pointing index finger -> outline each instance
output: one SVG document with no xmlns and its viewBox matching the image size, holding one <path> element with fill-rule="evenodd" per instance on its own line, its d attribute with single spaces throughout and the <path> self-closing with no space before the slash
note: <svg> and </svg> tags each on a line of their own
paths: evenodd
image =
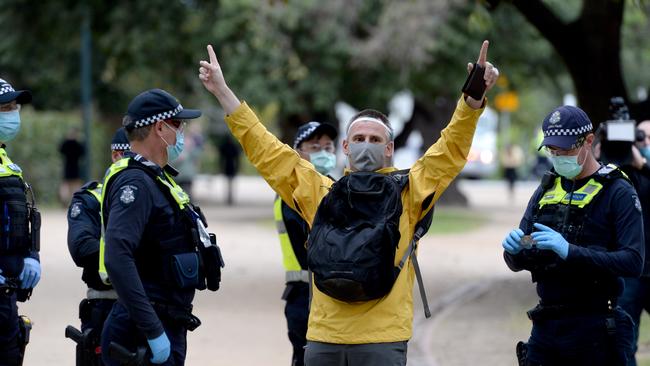
<svg viewBox="0 0 650 366">
<path fill-rule="evenodd" d="M 489 45 L 489 41 L 485 40 L 482 45 L 479 56 L 477 62 L 479 65 L 484 67 L 487 60 L 487 53 Z"/>
<path fill-rule="evenodd" d="M 207 48 L 209 56 L 210 62 L 210 64 L 215 65 L 218 63 L 215 53 L 213 49 L 212 45 L 208 45 Z"/>
</svg>

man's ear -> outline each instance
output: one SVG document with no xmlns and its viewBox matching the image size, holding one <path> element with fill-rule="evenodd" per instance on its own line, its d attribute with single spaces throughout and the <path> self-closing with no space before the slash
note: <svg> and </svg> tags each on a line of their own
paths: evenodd
<svg viewBox="0 0 650 366">
<path fill-rule="evenodd" d="M 344 155 L 348 156 L 349 154 L 349 143 L 346 138 L 342 140 L 342 147 Z"/>
<path fill-rule="evenodd" d="M 385 152 L 386 157 L 392 157 L 394 153 L 394 141 L 391 141 L 387 144 Z"/>
</svg>

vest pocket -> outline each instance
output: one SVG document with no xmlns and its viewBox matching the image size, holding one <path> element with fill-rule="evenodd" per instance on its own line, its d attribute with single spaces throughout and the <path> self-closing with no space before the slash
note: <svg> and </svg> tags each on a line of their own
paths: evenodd
<svg viewBox="0 0 650 366">
<path fill-rule="evenodd" d="M 172 268 L 173 276 L 177 285 L 182 289 L 191 288 L 196 288 L 199 284 L 199 264 L 198 255 L 195 253 L 184 253 L 180 254 L 172 255 Z"/>
</svg>

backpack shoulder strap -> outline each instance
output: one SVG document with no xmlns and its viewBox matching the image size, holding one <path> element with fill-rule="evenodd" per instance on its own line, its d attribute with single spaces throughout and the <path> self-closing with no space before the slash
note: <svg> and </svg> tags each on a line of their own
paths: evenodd
<svg viewBox="0 0 650 366">
<path fill-rule="evenodd" d="M 432 207 L 423 218 L 415 225 L 413 237 L 410 242 L 404 254 L 399 263 L 398 267 L 400 271 L 403 267 L 410 256 L 413 265 L 424 309 L 425 317 L 430 319 L 431 315 L 429 307 L 424 285 L 416 254 L 416 251 L 419 240 L 426 234 L 431 224 L 434 211 L 434 207 Z M 409 169 L 395 171 L 390 173 L 390 176 L 395 179 L 402 189 L 404 189 L 408 183 Z"/>
</svg>

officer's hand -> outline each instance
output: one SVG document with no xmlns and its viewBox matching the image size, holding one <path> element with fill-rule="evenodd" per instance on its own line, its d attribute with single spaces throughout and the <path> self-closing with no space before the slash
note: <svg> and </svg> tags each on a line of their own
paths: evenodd
<svg viewBox="0 0 650 366">
<path fill-rule="evenodd" d="M 153 339 L 148 339 L 147 341 L 150 349 L 152 353 L 152 357 L 150 361 L 154 364 L 161 364 L 167 361 L 170 355 L 171 349 L 170 342 L 164 331 L 161 335 Z"/>
<path fill-rule="evenodd" d="M 477 62 L 481 66 L 485 68 L 484 77 L 486 88 L 485 92 L 482 98 L 478 101 L 468 96 L 467 99 L 467 104 L 473 108 L 477 109 L 481 107 L 486 93 L 495 85 L 499 75 L 499 70 L 487 61 L 487 53 L 489 45 L 489 41 L 485 40 L 482 45 Z M 467 68 L 469 74 L 472 70 L 474 68 L 474 64 L 468 62 Z"/>
<path fill-rule="evenodd" d="M 523 248 L 521 245 L 521 240 L 524 235 L 523 231 L 518 228 L 511 231 L 505 238 L 502 243 L 504 250 L 509 253 L 514 255 L 520 252 Z"/>
<path fill-rule="evenodd" d="M 5 276 L 4 278 L 2 275 L 1 276 L 2 271 L 0 268 L 0 285 L 4 285 L 6 282 Z"/>
<path fill-rule="evenodd" d="M 568 256 L 569 244 L 560 233 L 544 225 L 538 223 L 534 223 L 533 226 L 541 231 L 533 232 L 532 236 L 536 243 L 536 246 L 540 249 L 551 250 L 558 254 L 563 260 Z"/>
<path fill-rule="evenodd" d="M 19 278 L 21 282 L 21 289 L 34 288 L 40 280 L 41 272 L 41 267 L 39 261 L 30 257 L 26 257 L 28 258 L 24 258 L 24 266 Z"/>
<path fill-rule="evenodd" d="M 646 163 L 646 160 L 642 155 L 638 148 L 637 147 L 633 145 L 631 149 L 632 151 L 632 160 L 631 165 L 635 168 L 641 170 Z"/>
</svg>

